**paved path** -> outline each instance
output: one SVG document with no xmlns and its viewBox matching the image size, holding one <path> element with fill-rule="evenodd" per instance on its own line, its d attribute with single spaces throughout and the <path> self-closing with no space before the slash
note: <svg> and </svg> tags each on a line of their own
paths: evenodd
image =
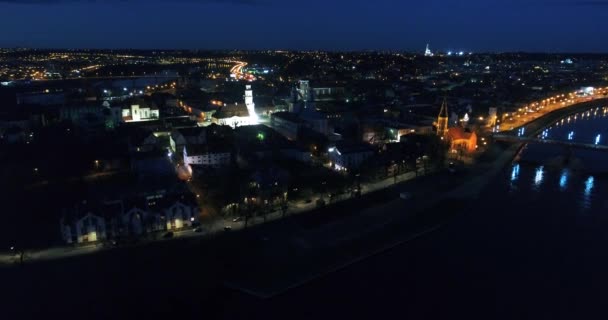
<svg viewBox="0 0 608 320">
<path fill-rule="evenodd" d="M 95 244 L 83 246 L 60 246 L 36 250 L 27 250 L 25 256 L 25 264 L 34 261 L 39 261 L 65 258 L 85 254 L 89 254 L 103 250 L 108 250 L 112 247 L 107 247 L 101 244 Z M 224 232 L 224 227 L 229 226 L 234 230 L 239 230 L 245 227 L 244 221 L 233 222 L 231 218 L 225 218 L 203 226 L 206 232 L 197 233 L 190 229 L 181 231 L 174 232 L 175 239 L 198 237 L 204 237 L 213 234 Z M 391 177 L 377 182 L 367 184 L 362 182 L 362 194 L 366 194 L 386 188 L 398 183 L 404 182 L 416 178 L 415 172 L 409 172 L 395 177 Z M 308 203 L 301 201 L 291 204 L 286 215 L 293 215 L 311 211 L 317 207 L 315 200 Z M 275 221 L 284 217 L 282 211 L 275 211 L 266 215 L 266 218 L 259 216 L 249 220 L 248 226 L 258 225 L 267 222 Z M 17 253 L 8 252 L 0 254 L 0 265 L 10 265 L 19 263 L 20 258 Z M 350 195 L 343 195 L 334 198 L 332 204 L 350 199 Z M 158 241 L 169 241 L 172 239 L 158 239 L 156 240 L 142 240 L 136 245 L 143 245 Z M 422 171 L 418 173 L 421 175 Z"/>
</svg>

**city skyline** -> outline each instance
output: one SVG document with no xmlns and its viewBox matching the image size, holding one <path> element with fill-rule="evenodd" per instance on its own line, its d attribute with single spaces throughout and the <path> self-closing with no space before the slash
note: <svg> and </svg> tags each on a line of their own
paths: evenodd
<svg viewBox="0 0 608 320">
<path fill-rule="evenodd" d="M 432 51 L 506 52 L 511 51 L 544 52 L 608 52 L 608 45 L 599 42 L 608 32 L 598 27 L 606 14 L 603 9 L 608 3 L 601 1 L 469 1 L 465 4 L 450 0 L 408 4 L 390 0 L 380 0 L 373 3 L 362 1 L 335 1 L 328 3 L 318 0 L 296 3 L 274 0 L 182 0 L 175 2 L 160 0 L 144 2 L 139 0 L 99 2 L 72 0 L 49 0 L 10 1 L 4 0 L 0 2 L 0 28 L 6 31 L 0 37 L 0 47 L 64 48 L 203 49 L 236 49 L 255 50 L 272 49 L 303 50 L 394 50 L 422 52 L 428 42 Z"/>
</svg>

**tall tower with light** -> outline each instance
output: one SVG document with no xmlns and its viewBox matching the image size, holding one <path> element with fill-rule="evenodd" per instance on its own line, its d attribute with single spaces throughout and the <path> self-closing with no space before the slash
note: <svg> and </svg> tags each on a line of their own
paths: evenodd
<svg viewBox="0 0 608 320">
<path fill-rule="evenodd" d="M 252 122 L 257 123 L 258 119 L 258 117 L 256 113 L 255 112 L 255 105 L 253 101 L 253 94 L 252 90 L 251 85 L 246 85 L 245 96 L 245 102 L 248 112 L 250 118 Z"/>
<path fill-rule="evenodd" d="M 433 54 L 430 49 L 429 46 L 429 44 L 427 43 L 425 51 L 424 56 L 431 57 L 429 56 L 433 56 Z"/>
<path fill-rule="evenodd" d="M 437 124 L 437 135 L 441 137 L 446 137 L 448 133 L 448 124 L 449 118 L 448 113 L 447 100 L 444 98 L 438 117 Z"/>
</svg>

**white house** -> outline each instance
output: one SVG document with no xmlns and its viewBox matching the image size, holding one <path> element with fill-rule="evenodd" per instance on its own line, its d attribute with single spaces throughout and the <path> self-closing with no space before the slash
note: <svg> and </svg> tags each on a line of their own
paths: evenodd
<svg viewBox="0 0 608 320">
<path fill-rule="evenodd" d="M 86 203 L 64 211 L 60 224 L 62 239 L 69 244 L 80 244 L 89 243 L 124 237 L 137 237 L 147 233 L 159 232 L 167 230 L 176 230 L 193 226 L 198 219 L 197 210 L 192 199 L 185 197 L 181 195 L 180 200 L 170 199 L 164 199 L 160 201 L 144 202 L 138 200 L 134 202 L 126 203 L 122 199 L 92 206 Z"/>
<path fill-rule="evenodd" d="M 185 204 L 179 201 L 175 202 L 175 203 L 165 210 L 166 224 L 166 230 L 174 230 L 181 229 L 185 227 L 191 227 L 193 223 L 196 219 L 195 211 L 192 207 Z"/>
<path fill-rule="evenodd" d="M 152 108 L 145 106 L 141 106 L 141 108 L 139 104 L 135 104 L 128 107 L 124 107 L 122 110 L 122 118 L 124 122 L 135 122 L 156 120 L 159 119 L 159 108 Z"/>
<path fill-rule="evenodd" d="M 106 231 L 106 224 L 104 218 L 91 212 L 87 212 L 84 216 L 69 223 L 62 219 L 61 230 L 63 239 L 68 243 L 90 243 L 105 240 L 107 236 Z"/>
<path fill-rule="evenodd" d="M 231 162 L 231 152 L 228 147 L 222 148 L 211 148 L 207 146 L 194 144 L 184 146 L 183 155 L 184 164 L 191 165 L 198 165 L 206 167 L 219 168 L 229 166 Z"/>
</svg>

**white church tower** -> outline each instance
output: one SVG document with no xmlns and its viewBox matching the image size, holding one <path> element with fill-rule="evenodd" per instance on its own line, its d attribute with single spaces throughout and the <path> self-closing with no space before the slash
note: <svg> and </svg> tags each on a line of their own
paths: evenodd
<svg viewBox="0 0 608 320">
<path fill-rule="evenodd" d="M 424 55 L 425 56 L 430 57 L 428 56 L 433 56 L 433 54 L 430 49 L 429 46 L 429 44 L 427 43 Z"/>
<path fill-rule="evenodd" d="M 253 94 L 252 90 L 251 85 L 246 85 L 245 96 L 245 102 L 249 115 L 250 119 L 252 123 L 257 123 L 258 119 L 258 117 L 256 113 L 255 112 L 255 105 L 253 101 Z"/>
</svg>

